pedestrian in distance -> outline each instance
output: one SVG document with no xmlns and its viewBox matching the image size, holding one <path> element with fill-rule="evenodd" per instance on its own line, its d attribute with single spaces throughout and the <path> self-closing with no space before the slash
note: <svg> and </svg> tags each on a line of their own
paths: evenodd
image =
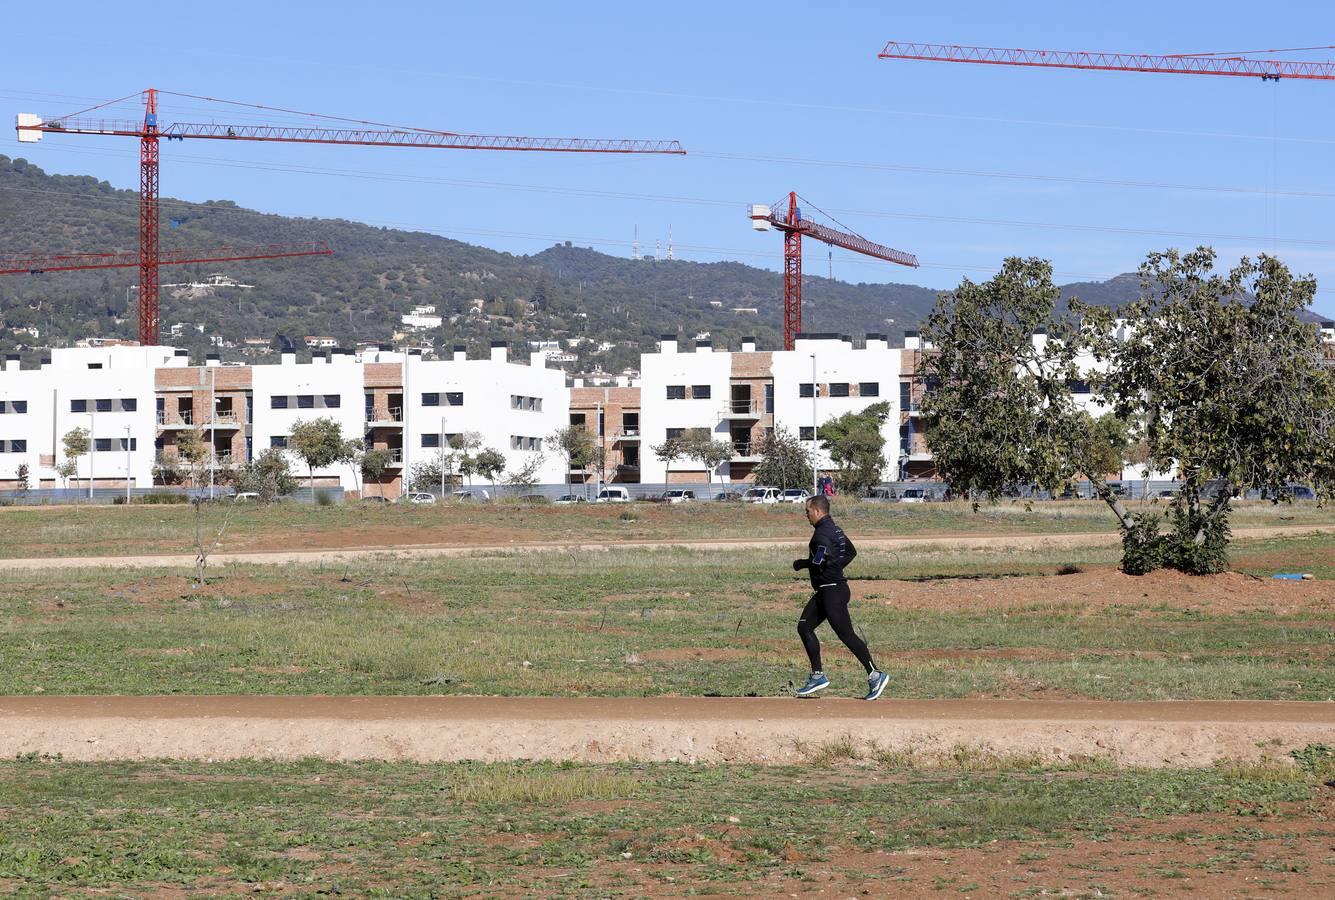
<svg viewBox="0 0 1335 900">
<path fill-rule="evenodd" d="M 867 645 L 854 630 L 848 609 L 850 592 L 844 572 L 845 567 L 854 560 L 857 552 L 853 543 L 831 517 L 829 497 L 819 494 L 808 499 L 805 506 L 805 515 L 813 530 L 807 558 L 793 560 L 793 571 L 808 570 L 813 591 L 798 621 L 797 630 L 809 658 L 811 673 L 807 681 L 797 692 L 797 697 L 811 697 L 831 684 L 822 669 L 821 644 L 815 633 L 817 627 L 827 620 L 836 634 L 868 672 L 868 690 L 864 700 L 874 700 L 880 697 L 888 683 L 888 676 L 876 669 Z"/>
</svg>

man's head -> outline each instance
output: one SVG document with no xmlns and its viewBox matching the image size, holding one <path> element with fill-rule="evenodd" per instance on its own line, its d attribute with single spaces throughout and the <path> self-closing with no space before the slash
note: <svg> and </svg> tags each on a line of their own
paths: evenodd
<svg viewBox="0 0 1335 900">
<path fill-rule="evenodd" d="M 823 495 L 818 495 L 808 498 L 805 507 L 805 512 L 808 522 L 814 526 L 822 519 L 829 515 L 829 501 L 827 497 Z"/>
</svg>

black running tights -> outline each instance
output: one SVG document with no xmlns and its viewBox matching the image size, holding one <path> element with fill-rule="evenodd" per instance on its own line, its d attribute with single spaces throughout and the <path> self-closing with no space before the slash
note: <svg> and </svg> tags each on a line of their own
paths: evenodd
<svg viewBox="0 0 1335 900">
<path fill-rule="evenodd" d="M 806 605 L 798 622 L 797 629 L 809 658 L 812 671 L 822 671 L 821 644 L 815 633 L 816 628 L 827 620 L 834 632 L 862 664 L 868 673 L 874 671 L 874 665 L 868 647 L 854 630 L 848 610 L 850 592 L 846 582 L 820 588 L 813 594 Z"/>
</svg>

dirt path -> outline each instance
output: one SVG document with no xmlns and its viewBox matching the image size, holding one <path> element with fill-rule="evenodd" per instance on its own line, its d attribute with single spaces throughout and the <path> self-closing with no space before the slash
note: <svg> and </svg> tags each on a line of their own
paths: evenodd
<svg viewBox="0 0 1335 900">
<path fill-rule="evenodd" d="M 402 559 L 491 555 L 505 553 L 564 552 L 604 552 L 631 547 L 642 549 L 690 548 L 703 550 L 756 549 L 801 545 L 800 538 L 779 537 L 775 538 L 713 540 L 628 540 L 612 542 L 565 541 L 521 542 L 487 545 L 454 545 L 448 544 L 396 545 L 317 550 L 229 553 L 214 553 L 208 558 L 211 566 L 241 563 L 258 565 L 333 564 L 377 557 Z M 858 547 L 889 549 L 917 546 L 946 546 L 962 548 L 1004 548 L 1024 550 L 1067 547 L 1116 545 L 1121 541 L 1118 532 L 1005 535 L 945 535 L 858 539 Z M 165 568 L 194 567 L 195 557 L 189 554 L 162 555 L 55 557 L 0 559 L 0 570 L 38 570 L 92 568 Z M 1335 532 L 1335 524 L 1242 528 L 1234 529 L 1233 536 L 1239 540 Z"/>
<path fill-rule="evenodd" d="M 1220 759 L 1255 759 L 1318 743 L 1335 744 L 1335 703 L 1236 701 L 1178 702 L 1125 702 L 990 700 L 893 700 L 737 698 L 615 698 L 114 696 L 110 697 L 0 697 L 0 757 L 36 752 L 77 760 L 172 758 L 378 759 L 426 761 L 536 759 L 590 761 L 626 760 L 773 763 L 798 763 L 832 745 L 843 744 L 857 752 L 902 751 L 928 763 L 960 749 L 1062 762 L 1097 757 L 1135 766 L 1204 766 Z"/>
</svg>

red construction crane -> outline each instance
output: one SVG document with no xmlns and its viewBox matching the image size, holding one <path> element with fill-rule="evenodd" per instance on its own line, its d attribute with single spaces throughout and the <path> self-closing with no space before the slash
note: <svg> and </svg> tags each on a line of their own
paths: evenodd
<svg viewBox="0 0 1335 900">
<path fill-rule="evenodd" d="M 919 263 L 914 255 L 878 244 L 854 233 L 840 231 L 803 218 L 796 193 L 791 191 L 786 199 L 771 205 L 755 204 L 749 208 L 754 230 L 766 231 L 776 227 L 784 233 L 784 350 L 793 350 L 796 335 L 802 330 L 802 282 L 801 269 L 802 257 L 801 240 L 804 235 L 831 245 L 904 266 L 917 267 Z"/>
<path fill-rule="evenodd" d="M 1297 50 L 1335 49 L 1331 47 L 1317 47 L 1265 50 L 1163 55 L 1014 49 L 889 41 L 877 57 L 884 59 L 922 60 L 1009 66 L 1183 74 L 1254 77 L 1277 81 L 1281 78 L 1317 80 L 1335 80 L 1335 62 L 1296 61 L 1251 58 L 1248 54 L 1293 52 Z"/>
<path fill-rule="evenodd" d="M 359 121 L 354 124 L 380 126 L 376 128 L 333 128 L 185 123 L 160 124 L 158 120 L 158 98 L 161 94 L 320 118 L 337 118 L 192 95 L 149 89 L 142 93 L 145 110 L 143 122 L 80 118 L 85 113 L 129 99 L 124 97 L 63 117 L 47 119 L 31 114 L 19 114 L 15 122 L 19 142 L 36 142 L 45 134 L 74 134 L 134 137 L 140 139 L 139 251 L 136 259 L 140 274 L 139 309 L 139 335 L 141 344 L 155 344 L 158 339 L 159 266 L 164 263 L 159 247 L 159 140 L 203 139 L 455 149 L 566 152 L 683 154 L 683 150 L 677 141 L 657 141 L 543 138 L 464 134 L 423 129 L 397 127 Z M 269 258 L 258 255 L 232 258 Z M 58 266 L 45 266 L 45 272 Z"/>
</svg>

